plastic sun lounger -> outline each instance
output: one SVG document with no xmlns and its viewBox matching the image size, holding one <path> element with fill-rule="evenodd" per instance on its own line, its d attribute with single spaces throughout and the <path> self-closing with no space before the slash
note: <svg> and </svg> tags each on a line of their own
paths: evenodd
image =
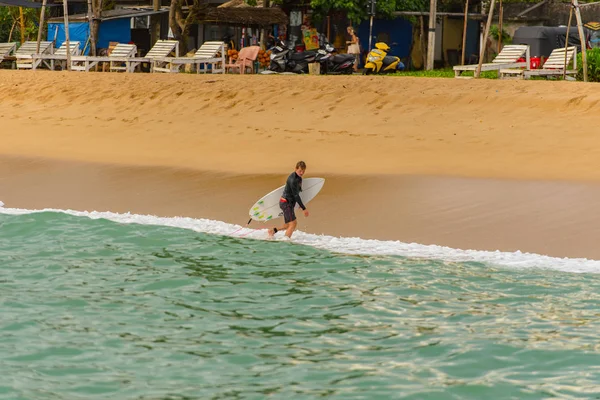
<svg viewBox="0 0 600 400">
<path fill-rule="evenodd" d="M 524 67 L 529 70 L 530 62 L 530 49 L 528 45 L 506 45 L 491 63 L 483 63 L 480 71 L 498 71 L 502 69 L 515 68 L 519 68 Z M 455 78 L 467 78 L 461 75 L 467 71 L 476 71 L 478 66 L 477 64 L 469 64 L 471 65 L 454 66 L 453 69 L 455 73 Z M 517 61 L 525 55 L 525 61 L 521 62 Z"/>
</svg>

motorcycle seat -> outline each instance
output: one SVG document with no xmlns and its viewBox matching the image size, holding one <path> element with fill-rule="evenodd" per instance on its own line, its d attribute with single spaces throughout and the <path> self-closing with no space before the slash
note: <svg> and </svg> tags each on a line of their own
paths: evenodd
<svg viewBox="0 0 600 400">
<path fill-rule="evenodd" d="M 311 50 L 310 51 L 306 51 L 298 53 L 293 53 L 291 56 L 291 60 L 295 60 L 298 61 L 303 60 L 309 58 L 314 58 L 318 52 Z"/>
<path fill-rule="evenodd" d="M 342 63 L 346 61 L 351 61 L 355 59 L 355 56 L 352 54 L 335 54 L 337 55 L 333 56 L 332 61 L 336 63 Z"/>
</svg>

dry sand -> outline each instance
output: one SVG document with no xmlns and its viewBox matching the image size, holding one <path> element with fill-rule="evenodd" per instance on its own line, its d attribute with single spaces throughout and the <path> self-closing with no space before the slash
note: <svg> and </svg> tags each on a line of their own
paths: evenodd
<svg viewBox="0 0 600 400">
<path fill-rule="evenodd" d="M 281 183 L 299 158 L 308 162 L 307 176 L 321 176 L 328 179 L 321 195 L 310 205 L 311 217 L 299 219 L 302 231 L 489 250 L 526 251 L 557 256 L 600 258 L 600 220 L 596 214 L 600 203 L 600 138 L 598 132 L 600 93 L 597 85 L 570 82 L 466 80 L 376 77 L 264 76 L 220 76 L 37 72 L 1 70 L 0 75 L 0 197 L 7 207 L 39 208 L 47 207 L 205 217 L 241 224 L 246 223 L 248 207 L 260 196 Z"/>
</svg>

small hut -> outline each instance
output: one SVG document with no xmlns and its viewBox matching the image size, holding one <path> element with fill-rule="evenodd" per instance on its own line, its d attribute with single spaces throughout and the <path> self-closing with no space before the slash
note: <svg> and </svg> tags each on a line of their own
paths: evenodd
<svg viewBox="0 0 600 400">
<path fill-rule="evenodd" d="M 288 16 L 278 7 L 264 7 L 263 0 L 258 0 L 256 6 L 252 6 L 248 4 L 243 0 L 231 0 L 216 7 L 209 9 L 200 28 L 199 35 L 205 40 L 222 40 L 226 37 L 228 42 L 233 42 L 235 48 L 238 48 L 259 43 L 266 40 L 264 32 L 270 33 L 273 26 L 284 25 L 288 25 Z"/>
</svg>

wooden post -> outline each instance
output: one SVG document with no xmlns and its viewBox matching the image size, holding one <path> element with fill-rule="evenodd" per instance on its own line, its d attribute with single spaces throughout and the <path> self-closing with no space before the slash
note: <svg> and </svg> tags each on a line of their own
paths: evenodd
<svg viewBox="0 0 600 400">
<path fill-rule="evenodd" d="M 573 6 L 571 6 L 570 11 L 567 28 L 565 42 L 565 50 L 564 65 L 563 76 L 563 80 L 566 79 L 567 58 L 567 50 L 569 42 L 569 33 L 571 25 L 573 12 Z"/>
<path fill-rule="evenodd" d="M 483 41 L 480 52 L 479 61 L 477 68 L 474 74 L 475 79 L 480 77 L 483 60 L 485 53 L 487 40 L 492 19 L 493 15 L 493 12 L 495 4 L 495 0 L 491 0 L 488 17 L 483 37 Z"/>
<path fill-rule="evenodd" d="M 437 0 L 430 0 L 429 22 L 428 37 L 427 61 L 426 70 L 433 70 L 434 65 L 435 47 L 436 16 Z"/>
<path fill-rule="evenodd" d="M 467 31 L 468 17 L 469 0 L 466 0 L 464 16 L 463 36 L 462 41 L 461 65 L 465 65 L 465 52 Z"/>
<path fill-rule="evenodd" d="M 421 14 L 420 19 L 420 44 L 422 57 L 423 69 L 427 68 L 426 67 L 427 61 L 427 54 L 425 50 L 424 31 L 424 18 Z"/>
<path fill-rule="evenodd" d="M 497 50 L 499 54 L 502 48 L 503 30 L 503 5 L 502 0 L 500 0 L 499 3 L 499 21 L 498 28 L 499 34 Z"/>
<path fill-rule="evenodd" d="M 71 69 L 71 54 L 70 47 L 69 30 L 69 26 L 68 7 L 67 0 L 63 0 L 64 22 L 65 33 L 66 53 L 66 66 L 68 71 L 72 70 Z"/>
<path fill-rule="evenodd" d="M 89 22 L 90 36 L 90 49 L 92 55 L 97 55 L 97 40 L 99 31 L 99 27 L 102 10 L 102 0 L 91 0 L 92 10 L 92 18 Z M 95 69 L 96 71 L 98 68 L 98 64 L 96 64 Z"/>
<path fill-rule="evenodd" d="M 584 35 L 581 17 L 578 0 L 572 0 L 572 4 L 575 9 L 575 13 L 577 21 L 578 29 L 581 45 L 582 58 L 582 62 L 584 82 L 588 81 L 587 61 L 586 52 L 586 43 Z"/>
<path fill-rule="evenodd" d="M 42 36 L 43 28 L 44 28 L 45 16 L 45 10 L 47 2 L 47 0 L 43 0 L 42 5 L 40 19 L 40 21 L 38 29 L 38 33 L 36 50 L 36 54 L 39 54 L 40 48 L 40 44 Z"/>
<path fill-rule="evenodd" d="M 87 0 L 87 10 L 88 32 L 88 40 L 87 42 L 89 42 L 91 46 L 91 54 L 92 56 L 96 56 L 96 49 L 95 45 L 91 45 L 96 43 L 94 30 L 92 29 L 93 21 L 93 9 L 92 0 Z M 86 43 L 85 47 L 84 45 L 83 53 L 85 53 L 85 48 L 86 50 L 87 43 Z"/>
<path fill-rule="evenodd" d="M 368 51 L 370 51 L 372 47 L 372 35 L 373 19 L 373 15 L 371 15 L 370 18 L 369 39 L 369 44 Z"/>
<path fill-rule="evenodd" d="M 25 29 L 24 16 L 23 7 L 19 7 L 20 21 L 20 32 L 21 40 L 21 44 L 22 46 L 25 41 Z"/>
<path fill-rule="evenodd" d="M 151 47 L 155 43 L 160 39 L 160 30 L 161 18 L 161 14 L 156 14 L 151 16 Z M 152 2 L 154 11 L 159 11 L 161 6 L 161 0 L 153 0 Z M 198 48 L 201 44 L 198 44 Z"/>
</svg>

